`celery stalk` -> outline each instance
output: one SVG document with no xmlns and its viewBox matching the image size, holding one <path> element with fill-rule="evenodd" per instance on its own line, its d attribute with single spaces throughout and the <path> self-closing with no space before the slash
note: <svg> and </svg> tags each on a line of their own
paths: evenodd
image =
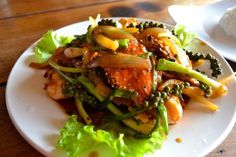
<svg viewBox="0 0 236 157">
<path fill-rule="evenodd" d="M 207 85 L 211 86 L 213 90 L 220 88 L 222 85 L 222 84 L 214 80 L 207 77 L 207 76 L 200 73 L 188 67 L 186 67 L 182 65 L 175 62 L 170 61 L 163 59 L 159 59 L 158 62 L 157 66 L 157 70 L 164 71 L 171 71 L 180 73 L 189 75 L 190 76 L 197 79 L 198 80 L 206 84 Z"/>
</svg>

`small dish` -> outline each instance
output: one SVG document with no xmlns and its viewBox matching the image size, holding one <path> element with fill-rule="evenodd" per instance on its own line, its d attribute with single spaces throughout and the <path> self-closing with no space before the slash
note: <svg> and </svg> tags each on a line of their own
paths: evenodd
<svg viewBox="0 0 236 157">
<path fill-rule="evenodd" d="M 183 24 L 184 25 L 194 32 L 196 32 L 199 38 L 204 41 L 226 58 L 232 61 L 236 62 L 236 51 L 235 53 L 236 45 L 236 38 L 226 34 L 226 32 L 219 25 L 219 21 L 227 9 L 236 6 L 236 1 L 234 0 L 223 0 L 225 1 L 220 1 L 216 3 L 210 4 L 211 5 L 200 7 L 202 6 L 191 6 L 173 5 L 168 8 L 169 13 L 175 21 L 177 23 Z"/>
</svg>

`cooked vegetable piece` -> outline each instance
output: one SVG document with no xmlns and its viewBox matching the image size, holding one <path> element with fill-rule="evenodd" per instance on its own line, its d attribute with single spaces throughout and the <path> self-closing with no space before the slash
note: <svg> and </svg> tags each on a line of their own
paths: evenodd
<svg viewBox="0 0 236 157">
<path fill-rule="evenodd" d="M 112 55 L 104 55 L 100 57 L 99 57 L 93 61 L 93 62 L 88 65 L 90 68 L 99 67 L 97 66 L 108 68 L 132 68 L 145 69 L 149 70 L 151 67 L 150 63 L 148 59 L 144 59 L 140 57 L 132 55 L 120 53 Z"/>
<path fill-rule="evenodd" d="M 136 115 L 137 115 L 147 110 L 149 110 L 149 108 L 141 107 L 143 108 L 139 108 L 133 109 L 129 112 L 127 113 L 122 114 L 124 115 L 118 116 L 112 116 L 111 118 L 115 119 L 116 120 L 122 120 L 133 117 Z"/>
<path fill-rule="evenodd" d="M 213 91 L 214 92 L 221 93 L 222 95 L 227 93 L 227 91 L 226 87 L 222 84 L 214 80 L 207 77 L 207 76 L 200 73 L 190 68 L 183 66 L 180 64 L 163 59 L 159 59 L 158 61 L 157 68 L 158 70 L 167 71 L 171 71 L 180 73 L 184 74 L 188 74 L 189 76 L 193 77 L 211 87 L 212 87 Z"/>
<path fill-rule="evenodd" d="M 88 43 L 92 43 L 93 41 L 92 34 L 94 29 L 97 25 L 98 21 L 100 18 L 100 14 L 98 14 L 96 18 L 97 19 L 93 19 L 90 15 L 89 19 L 91 23 L 91 24 L 88 28 L 88 30 L 86 34 L 86 36 Z"/>
<path fill-rule="evenodd" d="M 131 34 L 138 33 L 139 29 L 130 27 L 125 27 L 121 29 L 123 29 L 123 30 Z"/>
<path fill-rule="evenodd" d="M 166 108 L 163 103 L 164 102 L 160 101 L 157 108 L 158 108 L 159 114 L 160 114 L 161 122 L 163 126 L 165 133 L 168 134 L 168 127 L 169 129 L 168 124 L 168 116 Z"/>
<path fill-rule="evenodd" d="M 58 100 L 66 98 L 67 97 L 63 94 L 62 90 L 63 92 L 63 87 L 65 83 L 65 81 L 58 73 L 54 71 L 50 71 L 47 77 L 47 81 L 45 85 L 45 89 L 46 89 L 48 95 L 52 98 L 56 100 Z"/>
<path fill-rule="evenodd" d="M 128 48 L 129 39 L 120 39 L 118 40 L 119 42 L 119 48 Z"/>
<path fill-rule="evenodd" d="M 89 116 L 84 109 L 82 102 L 80 101 L 78 97 L 75 97 L 75 103 L 81 117 L 83 118 L 86 123 L 87 124 L 91 124 L 92 122 L 91 118 Z"/>
<path fill-rule="evenodd" d="M 219 82 L 225 85 L 227 85 L 231 80 L 235 79 L 236 72 L 234 72 L 234 73 L 219 80 Z"/>
<path fill-rule="evenodd" d="M 174 96 L 172 96 L 164 102 L 164 104 L 166 108 L 168 116 L 168 123 L 170 124 L 174 124 L 176 123 L 182 118 L 183 110 L 178 97 Z"/>
<path fill-rule="evenodd" d="M 152 129 L 153 129 L 153 125 L 147 124 L 139 124 L 132 119 L 130 118 L 128 119 L 126 119 L 122 120 L 123 123 L 134 130 L 143 134 L 147 134 L 151 133 Z M 92 94 L 101 102 L 105 100 L 105 98 L 104 98 L 97 92 L 92 83 L 88 82 L 86 78 L 84 76 L 80 76 L 77 80 L 78 81 Z M 108 109 L 114 114 L 120 116 L 124 115 L 123 114 L 116 106 L 111 103 L 110 102 L 107 106 Z M 154 123 L 153 121 L 154 125 L 155 125 L 155 120 Z"/>
<path fill-rule="evenodd" d="M 86 52 L 87 54 L 88 49 L 87 48 L 83 48 L 69 47 L 68 49 L 67 47 L 64 51 L 65 56 L 69 58 L 74 58 L 84 55 Z"/>
<path fill-rule="evenodd" d="M 170 79 L 161 84 L 158 88 L 160 91 L 164 90 L 167 86 L 168 87 L 172 89 L 174 85 L 178 85 L 184 82 L 177 79 Z"/>
<path fill-rule="evenodd" d="M 114 89 L 104 101 L 102 101 L 103 108 L 104 107 L 106 107 L 110 102 L 111 104 L 112 99 L 117 98 L 122 98 L 131 99 L 135 98 L 138 94 L 136 91 L 132 91 L 121 89 Z"/>
<path fill-rule="evenodd" d="M 183 93 L 193 99 L 198 100 L 196 101 L 200 102 L 200 106 L 201 104 L 202 106 L 207 108 L 211 110 L 212 111 L 217 111 L 219 107 L 213 103 L 209 101 L 204 97 L 200 95 L 199 95 L 196 93 L 194 88 L 193 88 L 190 87 L 185 89 L 184 88 Z"/>
<path fill-rule="evenodd" d="M 113 40 L 101 34 L 94 34 L 94 38 L 97 43 L 101 46 L 106 47 L 104 48 L 110 49 L 114 51 L 119 47 L 119 42 L 117 40 Z"/>
<path fill-rule="evenodd" d="M 86 70 L 82 68 L 78 68 L 66 67 L 58 65 L 57 63 L 52 60 L 50 60 L 49 59 L 48 64 L 51 66 L 55 69 L 60 70 L 66 72 L 77 73 L 81 73 L 85 71 Z"/>
<path fill-rule="evenodd" d="M 136 38 L 132 35 L 130 33 L 126 32 L 123 30 L 115 27 L 109 26 L 99 26 L 95 28 L 94 31 L 95 35 L 96 33 L 100 33 L 104 35 L 109 38 L 114 39 L 127 39 L 131 40 L 136 41 Z"/>
<path fill-rule="evenodd" d="M 159 38 L 164 36 L 168 36 L 171 35 L 171 32 L 166 29 L 165 29 L 158 27 L 154 27 L 152 28 L 148 28 L 143 31 L 142 31 L 140 35 L 145 36 L 150 35 L 158 39 Z"/>
<path fill-rule="evenodd" d="M 151 56 L 152 70 L 152 92 L 154 93 L 156 90 L 157 88 L 158 76 L 155 66 L 156 68 L 155 63 L 156 65 L 155 61 L 155 57 L 153 56 Z"/>
</svg>

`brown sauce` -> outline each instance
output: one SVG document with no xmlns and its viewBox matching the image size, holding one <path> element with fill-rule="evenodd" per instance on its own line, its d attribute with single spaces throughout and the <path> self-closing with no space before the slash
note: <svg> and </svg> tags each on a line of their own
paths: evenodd
<svg viewBox="0 0 236 157">
<path fill-rule="evenodd" d="M 201 41 L 200 40 L 200 44 L 203 46 L 207 45 L 205 42 Z"/>
<path fill-rule="evenodd" d="M 77 114 L 77 109 L 75 105 L 75 102 L 73 98 L 69 98 L 71 99 L 65 99 L 59 100 L 57 101 L 59 106 L 62 108 L 65 113 L 69 115 L 76 114 Z"/>
<path fill-rule="evenodd" d="M 84 123 L 84 120 L 80 116 L 76 107 L 75 103 L 74 98 L 68 98 L 70 99 L 66 99 L 58 100 L 57 102 L 58 104 L 66 114 L 71 115 L 75 114 L 76 115 L 78 116 L 78 120 L 83 123 Z M 86 111 L 92 120 L 92 123 L 95 125 L 99 125 L 104 123 L 103 120 L 105 115 L 110 114 L 105 111 L 98 111 L 98 110 L 94 108 L 88 107 L 88 105 L 83 105 Z"/>
<path fill-rule="evenodd" d="M 97 151 L 93 151 L 89 153 L 88 157 L 99 157 L 99 153 Z"/>
</svg>

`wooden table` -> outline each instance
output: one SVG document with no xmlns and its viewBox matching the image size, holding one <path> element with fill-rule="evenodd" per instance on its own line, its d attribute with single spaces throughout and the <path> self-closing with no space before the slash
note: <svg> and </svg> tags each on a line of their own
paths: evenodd
<svg viewBox="0 0 236 157">
<path fill-rule="evenodd" d="M 216 0 L 166 0 L 165 1 L 159 0 L 95 0 L 88 0 L 84 1 L 76 0 L 42 0 L 38 1 L 22 0 L 1 0 L 0 3 L 0 157 L 39 157 L 43 156 L 27 143 L 18 133 L 10 120 L 6 107 L 5 96 L 5 92 L 7 81 L 7 79 L 13 65 L 28 46 L 29 46 L 36 40 L 41 37 L 43 33 L 50 29 L 57 29 L 64 26 L 81 21 L 87 20 L 88 16 L 92 16 L 95 17 L 98 13 L 102 13 L 102 17 L 121 16 L 130 16 L 146 18 L 159 20 L 167 23 L 174 24 L 173 20 L 169 15 L 167 10 L 168 6 L 174 4 L 197 5 L 204 5 L 216 2 Z M 236 156 L 236 126 L 232 131 L 225 141 L 206 157 L 214 157 L 218 156 L 231 157 Z M 229 62 L 235 72 L 236 68 L 236 63 Z"/>
</svg>

